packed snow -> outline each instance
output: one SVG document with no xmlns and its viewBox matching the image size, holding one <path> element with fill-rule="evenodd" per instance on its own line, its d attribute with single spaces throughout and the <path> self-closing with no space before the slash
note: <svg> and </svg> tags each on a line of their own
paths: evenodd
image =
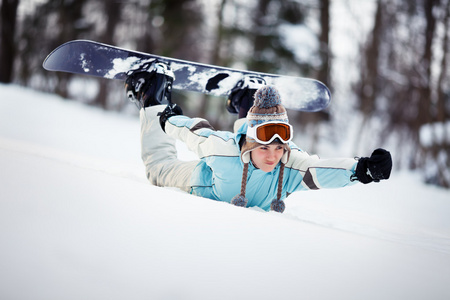
<svg viewBox="0 0 450 300">
<path fill-rule="evenodd" d="M 146 179 L 140 157 L 139 121 L 137 117 L 103 111 L 61 98 L 11 85 L 0 85 L 0 299 L 326 299 L 450 299 L 450 191 L 424 185 L 417 174 L 394 170 L 390 180 L 376 184 L 354 186 L 342 189 L 301 192 L 291 195 L 286 201 L 285 214 L 243 208 L 190 195 L 176 189 L 151 186 Z M 187 160 L 196 158 L 179 143 L 179 158 Z"/>
</svg>

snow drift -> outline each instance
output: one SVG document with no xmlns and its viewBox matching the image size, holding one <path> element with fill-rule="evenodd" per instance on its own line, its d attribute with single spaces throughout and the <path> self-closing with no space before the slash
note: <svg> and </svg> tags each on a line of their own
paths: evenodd
<svg viewBox="0 0 450 300">
<path fill-rule="evenodd" d="M 139 121 L 137 117 L 108 113 L 49 95 L 13 86 L 0 85 L 0 241 L 0 298 L 8 299 L 450 299 L 450 192 L 423 185 L 415 174 L 393 172 L 391 180 L 379 184 L 359 185 L 343 189 L 295 193 L 286 200 L 285 214 L 242 208 L 189 195 L 178 190 L 151 186 L 146 180 L 139 152 Z M 179 144 L 180 158 L 193 159 L 192 154 Z"/>
</svg>

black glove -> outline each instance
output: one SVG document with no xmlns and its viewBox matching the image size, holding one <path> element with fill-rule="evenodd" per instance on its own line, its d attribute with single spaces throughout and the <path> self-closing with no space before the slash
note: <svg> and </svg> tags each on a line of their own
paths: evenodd
<svg viewBox="0 0 450 300">
<path fill-rule="evenodd" d="M 167 106 L 162 112 L 158 113 L 158 116 L 160 116 L 160 124 L 163 131 L 165 132 L 165 124 L 168 119 L 173 116 L 178 115 L 183 115 L 183 113 L 181 107 L 176 104 L 172 103 L 168 105 Z"/>
<path fill-rule="evenodd" d="M 373 151 L 373 152 L 370 158 L 366 157 L 360 158 L 356 168 L 355 175 L 359 181 L 365 184 L 372 182 L 379 182 L 380 180 L 389 179 L 392 168 L 392 158 L 390 153 L 386 150 L 380 148 Z"/>
</svg>

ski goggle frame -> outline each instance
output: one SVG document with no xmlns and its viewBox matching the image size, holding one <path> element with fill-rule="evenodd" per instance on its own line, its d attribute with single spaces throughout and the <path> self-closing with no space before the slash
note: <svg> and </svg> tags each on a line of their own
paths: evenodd
<svg viewBox="0 0 450 300">
<path fill-rule="evenodd" d="M 258 143 L 267 145 L 273 142 L 278 137 L 283 143 L 287 143 L 292 140 L 293 130 L 293 126 L 285 122 L 275 121 L 271 121 L 260 124 L 256 125 L 252 127 L 248 126 L 247 131 L 247 136 L 254 139 Z"/>
</svg>

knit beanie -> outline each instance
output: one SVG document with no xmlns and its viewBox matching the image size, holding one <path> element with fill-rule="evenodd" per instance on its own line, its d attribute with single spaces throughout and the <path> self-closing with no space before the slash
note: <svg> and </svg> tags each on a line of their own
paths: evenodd
<svg viewBox="0 0 450 300">
<path fill-rule="evenodd" d="M 274 121 L 284 122 L 288 123 L 288 118 L 286 110 L 282 104 L 280 95 L 277 89 L 273 86 L 263 86 L 256 91 L 254 95 L 254 102 L 247 114 L 247 125 L 250 127 L 267 122 Z M 248 166 L 250 159 L 250 152 L 256 148 L 262 145 L 252 138 L 247 136 L 245 141 L 241 149 L 241 160 L 243 161 L 244 165 L 240 194 L 234 197 L 231 202 L 232 204 L 245 207 L 249 201 L 245 197 L 245 193 L 247 180 Z M 284 168 L 289 158 L 290 152 L 290 146 L 286 143 L 284 144 L 285 152 L 281 159 L 280 173 L 278 182 L 277 199 L 273 200 L 271 205 L 271 209 L 279 212 L 283 212 L 285 208 L 284 202 L 281 199 Z"/>
</svg>

